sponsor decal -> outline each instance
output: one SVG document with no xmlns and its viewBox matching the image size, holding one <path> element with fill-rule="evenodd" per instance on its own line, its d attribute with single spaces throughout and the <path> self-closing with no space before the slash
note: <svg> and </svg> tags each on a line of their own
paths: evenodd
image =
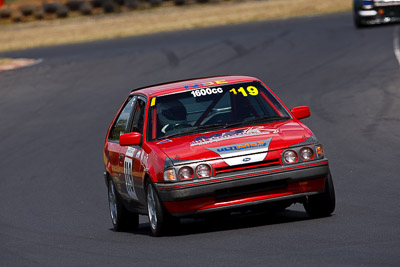
<svg viewBox="0 0 400 267">
<path fill-rule="evenodd" d="M 223 93 L 223 89 L 220 87 L 216 88 L 204 88 L 196 90 L 191 91 L 191 93 L 194 97 L 207 96 L 205 95 L 219 94 Z"/>
<path fill-rule="evenodd" d="M 270 139 L 259 141 L 242 143 L 225 146 L 212 148 L 206 148 L 218 154 L 222 157 L 229 157 L 241 155 L 251 153 L 264 152 L 262 151 L 268 150 L 269 144 L 272 138 L 268 138 Z"/>
<path fill-rule="evenodd" d="M 226 132 L 214 134 L 207 136 L 202 136 L 196 137 L 194 141 L 191 142 L 190 146 L 202 145 L 227 140 L 236 138 L 252 136 L 261 135 L 266 135 L 270 134 L 277 133 L 280 131 L 278 130 L 274 130 L 272 131 L 263 127 L 264 126 L 254 126 L 256 127 L 251 127 L 244 129 L 234 130 Z"/>
<path fill-rule="evenodd" d="M 155 144 L 159 145 L 157 144 L 162 144 L 172 142 L 172 140 L 166 139 L 161 141 Z"/>
<path fill-rule="evenodd" d="M 225 80 L 215 80 L 217 81 L 212 81 L 203 83 L 199 83 L 187 85 L 184 86 L 185 89 L 194 89 L 204 87 L 210 86 L 214 86 L 223 84 L 227 84 L 228 82 Z"/>
<path fill-rule="evenodd" d="M 144 171 L 146 171 L 148 170 L 148 160 L 149 156 L 143 149 L 140 160 L 142 167 L 143 165 Z"/>
<path fill-rule="evenodd" d="M 235 144 L 231 145 L 211 148 L 206 148 L 220 155 L 223 160 L 230 166 L 238 165 L 244 162 L 249 163 L 256 162 L 264 160 L 267 155 L 268 151 L 269 145 L 272 139 L 272 137 L 266 140 L 265 140 Z M 252 153 L 251 157 L 247 156 Z"/>
<path fill-rule="evenodd" d="M 135 153 L 136 149 L 132 147 L 128 147 L 126 154 L 126 156 L 130 157 L 134 157 L 133 156 Z"/>
<path fill-rule="evenodd" d="M 136 151 L 136 149 L 129 146 L 125 155 L 124 164 L 124 172 L 126 188 L 129 196 L 137 201 L 138 199 L 137 195 L 135 191 L 132 173 L 132 167 L 133 163 L 132 158 L 134 154 Z"/>
</svg>

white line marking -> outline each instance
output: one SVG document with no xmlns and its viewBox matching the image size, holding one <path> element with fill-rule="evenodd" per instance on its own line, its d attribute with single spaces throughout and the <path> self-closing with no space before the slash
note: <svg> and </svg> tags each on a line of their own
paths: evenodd
<svg viewBox="0 0 400 267">
<path fill-rule="evenodd" d="M 400 67 L 400 48 L 399 31 L 399 26 L 396 26 L 394 30 L 394 38 L 393 43 L 394 49 L 394 53 L 399 64 Z"/>
</svg>

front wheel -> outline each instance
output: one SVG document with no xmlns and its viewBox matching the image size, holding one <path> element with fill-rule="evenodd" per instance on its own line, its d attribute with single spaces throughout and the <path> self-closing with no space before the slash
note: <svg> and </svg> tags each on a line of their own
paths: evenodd
<svg viewBox="0 0 400 267">
<path fill-rule="evenodd" d="M 178 221 L 168 213 L 160 201 L 152 183 L 150 181 L 147 185 L 147 201 L 148 217 L 151 229 L 153 236 L 161 236 L 166 233 L 168 226 L 173 223 L 178 223 Z"/>
<path fill-rule="evenodd" d="M 335 194 L 334 187 L 332 179 L 330 172 L 329 172 L 326 178 L 325 183 L 325 188 L 323 193 L 317 195 L 309 196 L 306 202 L 303 204 L 306 211 L 311 217 L 325 217 L 330 215 L 334 211 L 335 207 Z"/>
<path fill-rule="evenodd" d="M 364 28 L 365 26 L 362 21 L 359 15 L 355 14 L 354 13 L 353 18 L 355 27 L 359 29 Z"/>
<path fill-rule="evenodd" d="M 136 213 L 132 213 L 127 210 L 123 205 L 119 197 L 112 180 L 109 180 L 108 185 L 108 195 L 109 209 L 112 223 L 114 228 L 117 232 L 129 230 L 137 230 L 139 223 L 139 215 Z"/>
</svg>

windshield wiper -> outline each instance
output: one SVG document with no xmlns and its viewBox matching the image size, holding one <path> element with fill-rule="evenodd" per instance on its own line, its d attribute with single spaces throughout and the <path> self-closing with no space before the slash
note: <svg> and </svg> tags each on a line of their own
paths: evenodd
<svg viewBox="0 0 400 267">
<path fill-rule="evenodd" d="M 228 124 L 225 125 L 224 128 L 230 128 L 245 125 L 250 125 L 259 123 L 264 122 L 271 122 L 282 121 L 290 119 L 290 117 L 288 116 L 264 116 L 266 117 L 261 117 L 250 120 L 239 122 Z"/>
<path fill-rule="evenodd" d="M 225 124 L 208 124 L 210 125 L 205 125 L 191 126 L 193 127 L 176 133 L 172 134 L 159 138 L 160 139 L 168 139 L 168 138 L 180 136 L 191 133 L 196 133 L 200 131 L 217 128 L 225 128 L 223 127 L 227 125 Z"/>
</svg>

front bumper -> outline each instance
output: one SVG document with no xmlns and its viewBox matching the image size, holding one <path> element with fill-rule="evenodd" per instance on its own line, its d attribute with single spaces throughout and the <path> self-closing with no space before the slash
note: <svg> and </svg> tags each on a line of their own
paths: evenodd
<svg viewBox="0 0 400 267">
<path fill-rule="evenodd" d="M 182 216 L 191 214 L 232 208 L 263 203 L 273 201 L 286 200 L 295 199 L 318 193 L 323 192 L 325 183 L 325 178 L 329 172 L 329 167 L 328 160 L 324 159 L 306 163 L 253 170 L 239 171 L 204 180 L 199 180 L 170 184 L 160 183 L 156 184 L 157 193 L 167 210 L 174 215 L 178 215 Z"/>
<path fill-rule="evenodd" d="M 378 6 L 374 5 L 369 9 L 363 9 L 355 10 L 355 14 L 363 24 L 379 24 L 384 23 L 399 22 L 400 20 L 400 1 L 399 3 L 395 5 L 385 6 Z"/>
</svg>

